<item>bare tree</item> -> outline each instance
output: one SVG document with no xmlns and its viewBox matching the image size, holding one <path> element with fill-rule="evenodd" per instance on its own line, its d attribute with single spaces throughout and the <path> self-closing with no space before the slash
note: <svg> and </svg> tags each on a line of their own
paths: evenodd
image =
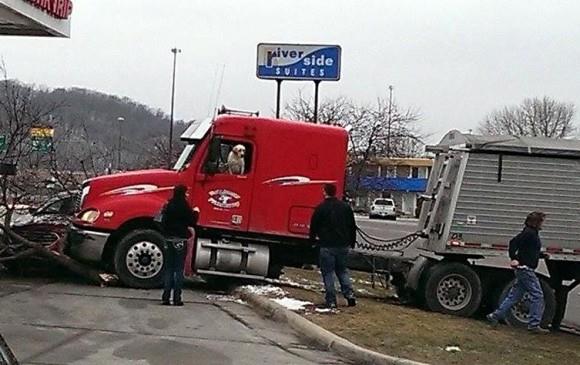
<svg viewBox="0 0 580 365">
<path fill-rule="evenodd" d="M 52 115 L 61 106 L 59 103 L 47 102 L 39 99 L 37 91 L 32 87 L 8 78 L 5 66 L 1 64 L 0 69 L 0 120 L 0 129 L 5 140 L 5 146 L 4 151 L 0 151 L 0 162 L 18 166 L 19 173 L 15 176 L 0 175 L 0 206 L 5 224 L 9 223 L 15 206 L 35 192 L 38 188 L 39 180 L 39 167 L 45 159 L 45 155 L 36 152 L 30 139 L 30 134 L 33 127 L 41 125 L 45 126 L 51 123 Z"/>
<path fill-rule="evenodd" d="M 363 171 L 369 162 L 379 157 L 408 157 L 417 155 L 423 147 L 423 136 L 416 125 L 420 118 L 420 113 L 412 108 L 403 109 L 395 101 L 389 105 L 388 100 L 378 99 L 375 106 L 364 106 L 358 105 L 343 96 L 333 99 L 323 100 L 319 108 L 319 123 L 339 125 L 350 128 L 350 135 L 348 168 L 350 177 L 354 181 L 353 194 L 357 194 L 360 189 L 360 182 Z M 285 105 L 285 116 L 291 119 L 313 122 L 313 104 L 299 93 L 298 97 Z"/>
<path fill-rule="evenodd" d="M 423 145 L 423 138 L 416 124 L 420 119 L 420 113 L 412 108 L 402 109 L 395 101 L 389 104 L 388 100 L 378 98 L 376 106 L 372 107 L 360 108 L 359 112 L 351 131 L 351 147 L 350 156 L 351 178 L 354 182 L 352 192 L 356 196 L 360 189 L 362 174 L 368 163 L 380 157 L 412 157 L 420 153 Z"/>
<path fill-rule="evenodd" d="M 351 117 L 354 112 L 355 106 L 350 100 L 345 97 L 339 97 L 332 99 L 325 99 L 319 104 L 318 111 L 318 123 L 325 124 L 337 124 L 344 125 Z M 308 122 L 314 122 L 314 104 L 312 100 L 304 97 L 301 91 L 299 91 L 298 96 L 294 99 L 285 105 L 284 116 L 291 120 L 296 120 Z"/>
<path fill-rule="evenodd" d="M 576 129 L 573 124 L 573 120 L 575 113 L 575 108 L 573 104 L 560 102 L 546 96 L 542 98 L 525 99 L 519 106 L 508 106 L 492 112 L 480 123 L 479 130 L 481 134 L 496 135 L 509 135 L 539 137 L 560 138 L 564 138 L 570 136 Z"/>
</svg>

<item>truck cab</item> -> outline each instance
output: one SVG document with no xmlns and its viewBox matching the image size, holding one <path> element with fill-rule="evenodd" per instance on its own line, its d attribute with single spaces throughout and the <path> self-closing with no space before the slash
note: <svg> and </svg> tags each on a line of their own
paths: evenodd
<svg viewBox="0 0 580 365">
<path fill-rule="evenodd" d="M 348 139 L 347 131 L 340 127 L 256 117 L 233 115 L 221 115 L 214 119 L 195 121 L 180 137 L 187 144 L 173 169 L 136 171 L 94 178 L 83 184 L 79 212 L 74 220 L 69 249 L 73 257 L 114 269 L 124 284 L 145 289 L 161 285 L 163 266 L 163 237 L 152 219 L 172 195 L 173 187 L 180 184 L 187 186 L 191 206 L 199 206 L 201 213 L 196 233 L 197 243 L 188 257 L 189 270 L 198 274 L 258 278 L 277 275 L 285 264 L 298 266 L 315 260 L 316 256 L 308 241 L 310 218 L 315 208 L 323 199 L 322 184 L 335 183 L 339 191 L 343 191 Z M 240 148 L 244 154 L 237 153 Z"/>
</svg>

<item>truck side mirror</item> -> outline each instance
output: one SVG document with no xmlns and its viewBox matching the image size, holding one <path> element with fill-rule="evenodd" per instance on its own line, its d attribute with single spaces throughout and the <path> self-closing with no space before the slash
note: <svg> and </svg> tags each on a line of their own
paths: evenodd
<svg viewBox="0 0 580 365">
<path fill-rule="evenodd" d="M 219 171 L 220 151 L 222 140 L 220 137 L 214 137 L 210 142 L 209 148 L 208 159 L 206 166 L 206 172 L 210 174 L 214 174 Z"/>
</svg>

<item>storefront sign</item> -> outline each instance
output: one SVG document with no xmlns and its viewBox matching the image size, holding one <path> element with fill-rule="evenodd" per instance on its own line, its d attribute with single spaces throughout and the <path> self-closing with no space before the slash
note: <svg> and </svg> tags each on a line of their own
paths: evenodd
<svg viewBox="0 0 580 365">
<path fill-rule="evenodd" d="M 293 80 L 306 80 L 335 81 L 340 79 L 341 46 L 335 45 L 312 45 L 290 44 L 272 44 L 262 43 L 258 45 L 257 56 L 257 77 L 264 79 Z"/>
<path fill-rule="evenodd" d="M 42 9 L 50 15 L 58 19 L 68 19 L 72 13 L 73 4 L 71 0 L 23 0 L 29 3 L 38 8 Z"/>
</svg>

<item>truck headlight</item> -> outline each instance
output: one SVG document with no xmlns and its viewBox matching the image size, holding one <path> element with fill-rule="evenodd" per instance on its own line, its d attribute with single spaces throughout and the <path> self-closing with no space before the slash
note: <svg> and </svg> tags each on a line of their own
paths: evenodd
<svg viewBox="0 0 580 365">
<path fill-rule="evenodd" d="M 86 223 L 92 224 L 98 219 L 100 214 L 98 210 L 96 209 L 90 209 L 81 213 L 79 217 L 80 220 Z"/>
</svg>

